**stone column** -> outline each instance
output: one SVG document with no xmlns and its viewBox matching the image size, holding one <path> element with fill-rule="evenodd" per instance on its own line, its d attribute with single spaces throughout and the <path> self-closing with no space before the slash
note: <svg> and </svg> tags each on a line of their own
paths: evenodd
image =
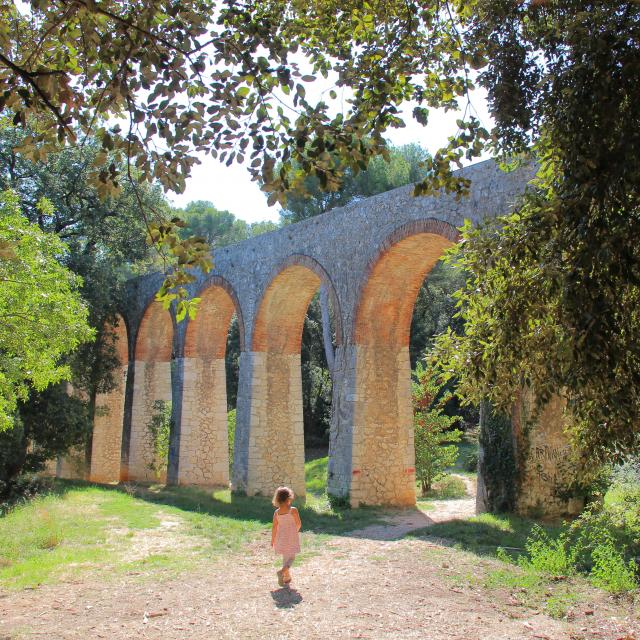
<svg viewBox="0 0 640 640">
<path fill-rule="evenodd" d="M 252 424 L 252 413 L 256 412 L 256 407 L 252 406 L 253 392 L 253 385 L 263 381 L 254 380 L 254 369 L 255 353 L 242 351 L 239 358 L 239 372 L 236 411 L 236 425 L 232 471 L 232 489 L 236 491 L 247 492 L 249 460 L 249 449 L 250 431 Z"/>
<path fill-rule="evenodd" d="M 57 461 L 56 476 L 63 479 L 76 479 L 85 480 L 87 477 L 87 470 L 85 450 L 81 448 L 73 448 L 64 456 L 59 457 Z"/>
<path fill-rule="evenodd" d="M 333 381 L 327 486 L 329 496 L 336 499 L 349 501 L 351 488 L 352 466 L 353 426 L 354 407 L 357 400 L 356 383 L 356 351 L 354 345 L 338 345 L 335 351 L 335 362 L 333 374 Z"/>
<path fill-rule="evenodd" d="M 241 368 L 237 410 L 237 428 L 234 458 L 234 488 L 246 491 L 247 495 L 261 495 L 270 496 L 278 485 L 288 485 L 300 499 L 305 496 L 303 423 L 300 355 L 268 352 L 249 352 L 241 360 Z"/>
<path fill-rule="evenodd" d="M 104 483 L 118 483 L 121 478 L 121 454 L 125 393 L 128 365 L 114 371 L 115 388 L 107 393 L 97 395 L 92 442 L 90 481 Z"/>
<path fill-rule="evenodd" d="M 204 358 L 186 357 L 182 359 L 183 375 L 183 384 L 178 475 L 178 484 L 215 485 L 229 485 L 229 467 L 227 421 L 226 375 L 224 358 Z"/>
<path fill-rule="evenodd" d="M 152 442 L 147 427 L 153 414 L 153 405 L 156 400 L 172 401 L 171 386 L 171 362 L 135 361 L 135 369 L 130 444 L 128 478 L 132 480 L 145 481 L 165 481 L 165 475 L 158 479 L 148 467 L 153 458 Z"/>
<path fill-rule="evenodd" d="M 532 517 L 555 519 L 579 514 L 584 507 L 584 498 L 567 490 L 579 479 L 579 471 L 571 460 L 572 449 L 564 432 L 566 400 L 557 394 L 537 413 L 535 407 L 535 398 L 531 389 L 523 390 L 514 410 L 513 423 L 519 479 L 516 500 L 516 510 L 519 514 Z"/>
<path fill-rule="evenodd" d="M 375 345 L 357 345 L 355 349 L 356 371 L 356 392 L 354 396 L 354 414 L 350 500 L 353 508 L 363 504 L 405 506 L 416 504 L 416 490 L 414 440 L 409 351 L 408 347 L 386 347 Z"/>
</svg>

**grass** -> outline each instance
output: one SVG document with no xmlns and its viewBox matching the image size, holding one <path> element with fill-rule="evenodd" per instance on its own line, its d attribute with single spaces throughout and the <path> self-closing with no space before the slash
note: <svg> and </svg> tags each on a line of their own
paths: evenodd
<svg viewBox="0 0 640 640">
<path fill-rule="evenodd" d="M 317 497 L 323 497 L 326 493 L 327 472 L 328 464 L 328 456 L 316 458 L 305 463 L 305 481 L 307 493 Z"/>
<path fill-rule="evenodd" d="M 482 514 L 463 520 L 456 520 L 435 524 L 429 527 L 412 532 L 409 536 L 416 537 L 426 537 L 442 539 L 448 541 L 456 548 L 471 552 L 477 555 L 499 557 L 498 549 L 502 549 L 510 556 L 515 558 L 524 553 L 526 541 L 530 533 L 533 521 L 513 515 Z M 557 527 L 549 526 L 544 528 L 552 535 L 557 531 Z"/>
<path fill-rule="evenodd" d="M 150 510 L 144 505 L 137 511 L 132 510 L 132 501 L 127 495 L 110 492 L 105 496 L 103 490 L 89 486 L 82 490 L 56 493 L 35 500 L 12 510 L 0 520 L 0 584 L 17 588 L 49 582 L 81 567 L 94 566 L 102 562 L 109 556 L 108 531 L 112 526 L 126 526 L 128 522 L 138 528 L 155 527 L 159 521 L 151 515 Z M 124 512 L 131 512 L 127 518 L 118 517 Z"/>
<path fill-rule="evenodd" d="M 121 571 L 182 570 L 193 565 L 194 559 L 229 552 L 237 552 L 272 526 L 273 508 L 268 498 L 236 495 L 227 490 L 208 491 L 192 487 L 134 486 L 101 486 L 75 481 L 54 481 L 52 493 L 15 507 L 0 519 L 0 586 L 8 588 L 24 588 L 57 581 L 72 573 L 99 566 Z M 307 464 L 308 496 L 306 503 L 298 505 L 303 524 L 305 551 L 300 560 L 316 555 L 328 535 L 342 533 L 382 521 L 380 509 L 335 510 L 330 507 L 324 488 L 327 457 L 314 460 Z M 138 531 L 157 528 L 165 517 L 177 518 L 181 522 L 180 533 L 203 539 L 187 549 L 171 549 L 170 554 L 159 553 L 134 561 L 126 559 Z"/>
</svg>

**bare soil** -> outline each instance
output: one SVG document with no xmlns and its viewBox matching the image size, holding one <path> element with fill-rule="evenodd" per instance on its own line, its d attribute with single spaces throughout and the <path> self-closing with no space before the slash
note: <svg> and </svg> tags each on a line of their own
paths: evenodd
<svg viewBox="0 0 640 640">
<path fill-rule="evenodd" d="M 297 639 L 306 640 L 342 638 L 453 640 L 640 640 L 640 625 L 631 605 L 593 589 L 559 621 L 538 610 L 524 605 L 514 592 L 486 587 L 480 578 L 502 563 L 464 553 L 430 540 L 400 538 L 408 532 L 448 518 L 473 514 L 473 497 L 439 502 L 433 511 L 408 510 L 390 515 L 387 525 L 366 528 L 347 536 L 316 539 L 308 556 L 293 570 L 294 580 L 290 589 L 277 587 L 274 560 L 267 531 L 241 553 L 208 559 L 190 571 L 119 574 L 91 570 L 70 581 L 17 592 L 0 592 L 0 640 L 33 638 L 62 639 L 104 638 L 111 640 L 138 639 Z M 166 552 L 169 545 L 162 542 L 164 535 L 171 545 L 194 545 L 194 537 L 181 533 L 179 523 L 167 522 L 156 529 L 138 532 L 140 553 L 159 548 Z"/>
</svg>

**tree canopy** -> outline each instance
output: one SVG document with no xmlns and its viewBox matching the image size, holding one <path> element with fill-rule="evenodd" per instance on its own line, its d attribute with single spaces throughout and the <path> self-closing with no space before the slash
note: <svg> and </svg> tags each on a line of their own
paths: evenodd
<svg viewBox="0 0 640 640">
<path fill-rule="evenodd" d="M 14 192 L 4 191 L 0 195 L 0 431 L 12 425 L 17 401 L 27 397 L 30 387 L 42 390 L 52 383 L 65 379 L 70 373 L 61 358 L 94 336 L 87 322 L 88 310 L 79 295 L 80 279 L 58 262 L 68 249 L 55 235 L 44 233 L 35 225 L 29 223 L 21 214 L 18 196 Z M 51 205 L 42 200 L 39 207 L 44 215 L 51 213 Z"/>
<path fill-rule="evenodd" d="M 522 384 L 532 385 L 542 401 L 558 391 L 566 394 L 573 419 L 573 433 L 585 451 L 598 459 L 617 458 L 640 447 L 638 420 L 640 410 L 640 320 L 637 303 L 640 295 L 640 104 L 636 95 L 640 80 L 640 4 L 632 2 L 582 2 L 566 0 L 536 6 L 504 2 L 487 3 L 470 36 L 487 43 L 490 63 L 480 80 L 488 88 L 500 147 L 515 154 L 527 151 L 532 143 L 540 168 L 538 177 L 514 214 L 489 223 L 479 230 L 467 226 L 454 260 L 472 275 L 458 298 L 466 336 L 446 335 L 439 344 L 445 369 L 460 378 L 461 389 L 469 402 L 488 397 L 498 408 L 507 408 Z"/>
<path fill-rule="evenodd" d="M 424 161 L 424 179 L 415 187 L 418 194 L 444 189 L 463 193 L 469 183 L 451 172 L 452 166 L 489 150 L 512 161 L 533 153 L 540 164 L 539 180 L 516 214 L 476 235 L 467 233 L 465 266 L 484 286 L 464 290 L 461 302 L 470 342 L 455 345 L 469 355 L 458 371 L 499 406 L 513 396 L 516 384 L 532 382 L 543 399 L 553 390 L 566 389 L 578 431 L 594 452 L 626 449 L 636 443 L 640 370 L 637 312 L 639 274 L 640 102 L 635 94 L 640 80 L 640 4 L 634 1 L 580 0 L 451 0 L 432 4 L 415 0 L 371 0 L 362 3 L 327 0 L 254 1 L 166 0 L 152 3 L 82 0 L 32 0 L 27 4 L 6 1 L 0 4 L 0 106 L 31 131 L 18 150 L 37 161 L 64 144 L 95 136 L 100 147 L 90 165 L 100 195 L 122 188 L 123 173 L 132 182 L 158 180 L 164 187 L 180 190 L 199 153 L 209 153 L 226 163 L 244 162 L 272 201 L 284 203 L 287 192 L 304 191 L 306 177 L 313 176 L 322 190 L 337 191 L 346 175 L 358 175 L 374 156 L 389 157 L 384 133 L 405 124 L 404 106 L 418 123 L 427 123 L 431 109 L 467 106 L 449 143 Z M 149 228 L 151 237 L 164 245 L 177 269 L 160 291 L 167 303 L 182 299 L 187 267 L 209 268 L 206 243 L 179 238 L 179 222 L 168 220 Z M 495 127 L 486 132 L 468 105 L 468 95 L 475 82 L 486 89 Z M 483 318 L 504 301 L 500 327 Z M 316 89 L 320 76 L 331 86 Z"/>
</svg>

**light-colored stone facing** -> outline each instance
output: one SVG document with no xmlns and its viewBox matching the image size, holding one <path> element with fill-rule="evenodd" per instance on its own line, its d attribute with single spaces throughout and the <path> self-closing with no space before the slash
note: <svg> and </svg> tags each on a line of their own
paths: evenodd
<svg viewBox="0 0 640 640">
<path fill-rule="evenodd" d="M 413 422 L 411 399 L 409 347 L 395 348 L 363 345 L 356 347 L 356 386 L 361 390 L 355 402 L 353 438 L 352 478 L 350 495 L 352 507 L 363 504 L 414 505 L 416 500 L 414 455 Z"/>
<path fill-rule="evenodd" d="M 265 352 L 252 352 L 250 356 L 253 364 L 252 395 L 249 415 L 248 436 L 247 480 L 244 488 L 249 495 L 271 495 L 279 485 L 290 486 L 298 497 L 305 497 L 303 420 L 300 354 L 280 354 Z M 236 486 L 242 479 L 235 474 Z"/>
<path fill-rule="evenodd" d="M 85 453 L 83 449 L 75 448 L 69 451 L 65 456 L 58 458 L 56 473 L 56 477 L 64 479 L 79 479 L 84 480 L 87 476 L 87 469 Z"/>
<path fill-rule="evenodd" d="M 178 484 L 209 485 L 229 485 L 229 466 L 225 359 L 221 358 L 204 359 L 200 358 L 183 358 L 183 364 L 184 388 L 183 388 L 178 479 Z"/>
<path fill-rule="evenodd" d="M 120 481 L 122 437 L 126 381 L 128 367 L 124 366 L 114 372 L 116 387 L 106 394 L 98 394 L 96 398 L 96 410 L 93 433 L 90 478 L 92 482 L 107 483 L 116 483 Z"/>
<path fill-rule="evenodd" d="M 171 401 L 172 397 L 171 388 L 171 362 L 152 362 L 136 361 L 134 383 L 129 458 L 128 479 L 140 481 L 166 481 L 166 473 L 158 479 L 148 465 L 153 461 L 153 451 L 151 439 L 148 430 L 148 425 L 152 417 L 154 402 L 158 400 Z"/>
<path fill-rule="evenodd" d="M 56 477 L 57 473 L 57 469 L 58 463 L 57 459 L 53 459 L 46 461 L 44 468 L 40 475 L 47 477 Z"/>
</svg>

